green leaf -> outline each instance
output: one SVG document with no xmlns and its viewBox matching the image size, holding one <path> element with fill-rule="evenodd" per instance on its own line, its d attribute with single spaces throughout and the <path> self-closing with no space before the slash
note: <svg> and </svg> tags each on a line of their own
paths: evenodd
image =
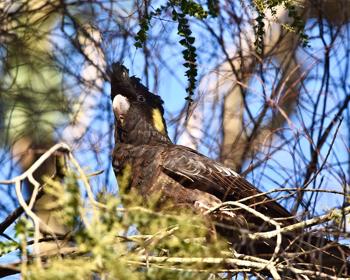
<svg viewBox="0 0 350 280">
<path fill-rule="evenodd" d="M 187 45 L 187 40 L 186 39 L 182 39 L 178 42 L 182 45 Z"/>
<path fill-rule="evenodd" d="M 195 38 L 193 37 L 188 37 L 187 40 L 190 44 L 193 44 L 195 42 Z"/>
<path fill-rule="evenodd" d="M 134 45 L 136 48 L 142 48 L 142 43 L 140 42 L 135 42 Z"/>
</svg>

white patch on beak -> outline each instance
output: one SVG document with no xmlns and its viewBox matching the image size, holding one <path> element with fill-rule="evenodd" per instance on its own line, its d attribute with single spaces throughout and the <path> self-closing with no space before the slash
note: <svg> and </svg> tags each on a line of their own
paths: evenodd
<svg viewBox="0 0 350 280">
<path fill-rule="evenodd" d="M 130 106 L 130 104 L 127 98 L 121 95 L 116 95 L 113 100 L 113 102 L 112 104 L 114 112 L 119 121 L 120 121 L 122 125 Z"/>
</svg>

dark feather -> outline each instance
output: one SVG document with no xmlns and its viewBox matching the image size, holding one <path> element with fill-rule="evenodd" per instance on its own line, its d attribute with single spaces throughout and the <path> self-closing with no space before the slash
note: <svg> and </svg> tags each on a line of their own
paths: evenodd
<svg viewBox="0 0 350 280">
<path fill-rule="evenodd" d="M 135 77 L 129 77 L 128 70 L 122 65 L 117 63 L 112 65 L 112 99 L 118 94 L 122 95 L 130 101 L 131 106 L 123 125 L 116 125 L 116 147 L 113 154 L 113 165 L 116 175 L 121 174 L 124 167 L 128 165 L 132 166 L 132 176 L 126 190 L 135 190 L 146 202 L 150 197 L 155 195 L 159 197 L 158 206 L 161 210 L 168 206 L 178 209 L 184 207 L 189 208 L 199 214 L 226 201 L 240 201 L 268 217 L 278 220 L 282 226 L 288 226 L 299 221 L 273 199 L 263 194 L 245 179 L 232 170 L 213 160 L 187 147 L 172 144 L 166 132 L 166 126 L 163 134 L 156 130 L 152 122 L 152 110 L 156 108 L 163 114 L 163 102 L 160 97 L 152 93 Z M 336 269 L 338 274 L 344 274 L 349 265 L 346 259 L 350 255 L 350 251 L 347 247 L 302 230 L 283 235 L 281 257 L 287 256 L 288 261 L 300 262 L 299 267 L 316 264 L 323 266 L 324 270 Z M 237 207 L 232 209 L 209 213 L 209 218 L 216 226 L 219 233 L 228 238 L 236 249 L 243 253 L 254 254 L 270 258 L 276 245 L 275 239 L 243 242 L 239 229 L 244 228 L 252 232 L 276 229 L 257 216 Z M 142 104 L 137 100 L 141 96 L 145 98 Z M 294 261 L 290 254 L 296 257 Z"/>
<path fill-rule="evenodd" d="M 291 215 L 288 211 L 275 201 L 266 195 L 258 196 L 261 192 L 238 174 L 232 170 L 213 160 L 187 147 L 177 145 L 173 145 L 168 148 L 167 152 L 164 156 L 164 161 L 162 165 L 164 172 L 175 180 L 189 188 L 196 189 L 209 193 L 217 197 L 222 201 L 235 201 L 255 196 L 254 198 L 244 200 L 244 203 L 272 218 L 290 218 L 284 222 L 289 224 L 296 219 L 291 219 Z M 252 222 L 256 223 L 256 216 Z"/>
</svg>

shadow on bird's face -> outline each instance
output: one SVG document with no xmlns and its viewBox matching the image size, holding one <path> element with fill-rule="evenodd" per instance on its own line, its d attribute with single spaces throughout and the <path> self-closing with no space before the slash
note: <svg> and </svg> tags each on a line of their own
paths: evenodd
<svg viewBox="0 0 350 280">
<path fill-rule="evenodd" d="M 119 126 L 125 128 L 130 121 L 136 122 L 140 120 L 148 122 L 159 132 L 163 134 L 167 134 L 165 122 L 163 116 L 164 112 L 162 99 L 158 96 L 152 93 L 141 83 L 140 79 L 134 76 L 130 77 L 129 75 L 129 71 L 125 66 L 118 62 L 112 65 L 111 80 L 111 95 L 114 112 Z"/>
</svg>

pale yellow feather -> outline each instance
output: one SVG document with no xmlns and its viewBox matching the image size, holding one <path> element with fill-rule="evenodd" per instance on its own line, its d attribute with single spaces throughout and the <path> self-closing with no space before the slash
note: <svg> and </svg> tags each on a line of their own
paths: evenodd
<svg viewBox="0 0 350 280">
<path fill-rule="evenodd" d="M 160 111 L 159 109 L 153 109 L 152 112 L 153 124 L 157 131 L 158 131 L 163 134 L 165 134 L 165 127 L 161 112 Z"/>
</svg>

